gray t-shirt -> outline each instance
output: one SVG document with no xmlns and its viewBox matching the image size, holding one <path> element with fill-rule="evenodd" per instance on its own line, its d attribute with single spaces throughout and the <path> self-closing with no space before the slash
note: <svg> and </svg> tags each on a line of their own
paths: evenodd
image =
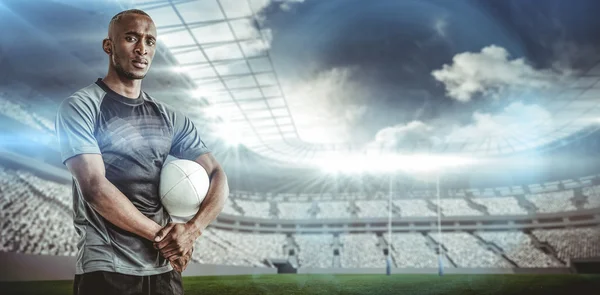
<svg viewBox="0 0 600 295">
<path fill-rule="evenodd" d="M 55 124 L 63 163 L 68 159 L 79 154 L 101 154 L 105 165 L 106 178 L 122 192 L 141 213 L 163 226 L 172 220 L 169 215 L 163 208 L 158 193 L 161 168 L 169 155 L 182 159 L 194 160 L 199 156 L 209 152 L 194 125 L 188 117 L 164 104 L 156 101 L 143 91 L 137 99 L 129 99 L 114 92 L 99 79 L 94 83 L 76 92 L 60 104 Z M 74 226 L 79 235 L 76 274 L 98 271 L 106 271 L 134 275 L 152 275 L 172 271 L 172 266 L 153 247 L 152 242 L 115 226 L 100 215 L 84 200 L 77 182 L 73 178 L 73 194 Z"/>
</svg>

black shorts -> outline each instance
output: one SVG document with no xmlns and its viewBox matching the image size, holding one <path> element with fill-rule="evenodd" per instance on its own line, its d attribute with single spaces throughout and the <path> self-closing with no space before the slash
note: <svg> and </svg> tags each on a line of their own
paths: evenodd
<svg viewBox="0 0 600 295">
<path fill-rule="evenodd" d="M 142 276 L 136 276 L 104 271 L 99 271 L 75 275 L 73 287 L 73 295 L 103 295 L 107 294 L 116 295 L 151 295 L 180 295 L 184 294 L 181 273 L 173 270 L 170 272 L 156 275 Z"/>
</svg>

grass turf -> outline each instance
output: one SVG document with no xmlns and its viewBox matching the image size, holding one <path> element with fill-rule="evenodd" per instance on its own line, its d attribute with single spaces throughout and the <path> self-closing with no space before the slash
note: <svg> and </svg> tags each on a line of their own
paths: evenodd
<svg viewBox="0 0 600 295">
<path fill-rule="evenodd" d="M 291 275 L 281 275 L 184 277 L 184 283 L 185 295 L 204 294 L 339 294 L 476 294 L 480 295 L 513 294 L 541 295 L 556 294 L 583 294 L 600 295 L 600 275 L 531 275 L 527 274 L 511 275 L 447 275 L 440 277 L 433 275 L 394 275 L 390 276 L 380 275 Z M 0 294 L 46 294 L 50 295 L 71 294 L 72 281 L 42 281 L 40 282 L 0 282 Z"/>
</svg>

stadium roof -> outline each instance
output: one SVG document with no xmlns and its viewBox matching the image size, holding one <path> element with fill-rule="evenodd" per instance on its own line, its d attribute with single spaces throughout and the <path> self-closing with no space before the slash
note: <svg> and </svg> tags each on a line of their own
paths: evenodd
<svg viewBox="0 0 600 295">
<path fill-rule="evenodd" d="M 226 140 L 241 143 L 261 155 L 284 161 L 304 161 L 317 158 L 324 158 L 341 151 L 349 153 L 364 152 L 364 148 L 354 146 L 350 143 L 322 144 L 304 141 L 300 136 L 269 52 L 270 30 L 258 30 L 254 23 L 261 21 L 256 14 L 268 1 L 247 1 L 215 0 L 207 1 L 173 0 L 169 1 L 123 1 L 123 5 L 131 5 L 149 13 L 155 21 L 161 41 L 176 60 L 175 70 L 189 77 L 197 90 L 195 94 L 199 102 L 205 103 L 203 114 L 188 114 L 196 118 L 212 117 L 218 132 L 226 135 Z M 483 137 L 479 135 L 457 137 L 426 147 L 426 152 L 453 154 L 468 154 L 472 156 L 491 156 L 513 153 L 546 145 L 571 135 L 593 124 L 593 117 L 599 109 L 600 80 L 600 67 L 598 64 L 559 93 L 546 93 L 553 98 L 545 106 L 552 115 L 552 120 L 538 122 L 534 129 L 522 130 L 517 122 L 499 132 Z"/>
</svg>

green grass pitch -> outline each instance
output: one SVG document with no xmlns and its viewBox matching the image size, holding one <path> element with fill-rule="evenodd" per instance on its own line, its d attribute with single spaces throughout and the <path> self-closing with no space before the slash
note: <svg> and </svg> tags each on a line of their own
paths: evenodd
<svg viewBox="0 0 600 295">
<path fill-rule="evenodd" d="M 389 276 L 379 275 L 287 275 L 263 275 L 188 277 L 184 278 L 185 295 L 204 294 L 356 294 L 475 294 L 479 295 L 516 294 L 536 295 L 561 294 L 577 295 L 582 294 L 600 295 L 600 275 L 532 275 L 528 274 L 508 275 L 446 275 L 442 277 L 435 275 L 408 275 L 402 274 Z M 63 294 L 71 294 L 72 281 L 44 281 L 40 282 L 0 282 L 0 294 L 44 294 L 48 295 Z"/>
</svg>

